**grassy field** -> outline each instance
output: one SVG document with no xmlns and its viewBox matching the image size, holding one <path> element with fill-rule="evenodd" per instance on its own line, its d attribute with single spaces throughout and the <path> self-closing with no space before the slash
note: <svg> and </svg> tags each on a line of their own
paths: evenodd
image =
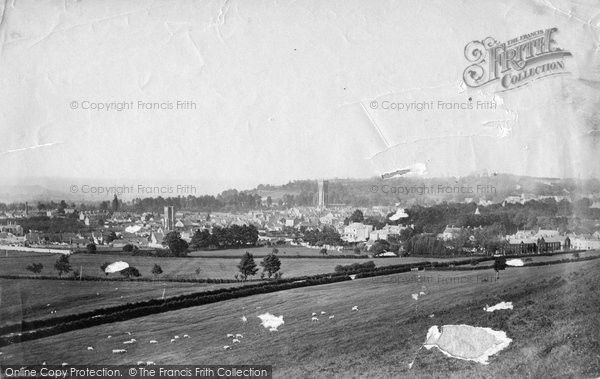
<svg viewBox="0 0 600 379">
<path fill-rule="evenodd" d="M 272 252 L 273 247 L 256 247 L 258 248 L 242 249 L 234 249 L 212 250 L 210 251 L 206 250 L 192 251 L 189 256 L 206 257 L 213 257 L 217 256 L 222 257 L 227 257 L 238 258 L 246 251 L 248 251 L 256 257 L 264 257 Z M 323 256 L 319 253 L 319 249 L 310 249 L 305 247 L 293 246 L 284 246 L 282 247 L 276 247 L 279 251 L 278 255 L 283 258 L 286 257 L 308 257 L 312 256 L 317 257 Z M 327 255 L 331 257 L 341 256 L 356 255 L 352 250 L 344 250 L 340 252 L 329 250 Z M 443 261 L 457 258 L 436 258 L 436 260 Z"/>
<path fill-rule="evenodd" d="M 17 323 L 23 320 L 41 319 L 88 311 L 100 308 L 153 299 L 161 298 L 164 290 L 166 297 L 243 285 L 242 283 L 216 284 L 203 284 L 160 282 L 109 282 L 87 281 L 34 280 L 22 279 L 17 280 L 0 279 L 0 326 Z"/>
<path fill-rule="evenodd" d="M 239 257 L 246 251 L 250 252 L 256 257 L 264 257 L 272 252 L 273 247 L 255 247 L 257 248 L 235 249 L 211 250 L 200 250 L 191 252 L 189 256 L 206 257 L 212 257 L 216 256 L 229 257 Z M 284 257 L 287 256 L 321 256 L 318 249 L 311 249 L 299 246 L 281 246 L 276 247 L 279 251 L 279 255 Z M 328 251 L 328 256 L 351 255 L 355 255 L 352 250 L 346 250 L 341 252 L 333 251 Z"/>
<path fill-rule="evenodd" d="M 186 258 L 131 256 L 84 254 L 76 254 L 71 256 L 70 261 L 73 269 L 83 268 L 84 275 L 106 277 L 99 267 L 105 262 L 111 262 L 122 260 L 137 268 L 144 277 L 152 277 L 151 270 L 155 263 L 161 266 L 163 273 L 160 277 L 167 278 L 192 278 L 233 279 L 238 270 L 239 259 L 217 258 Z M 372 260 L 379 266 L 410 263 L 427 261 L 423 258 L 393 258 L 353 259 L 345 258 L 333 259 L 305 258 L 299 259 L 287 258 L 280 253 L 281 271 L 285 277 L 294 277 L 333 272 L 336 265 L 346 265 L 354 263 L 361 263 Z M 41 275 L 50 276 L 58 276 L 53 266 L 58 257 L 55 255 L 49 254 L 44 256 L 0 257 L 0 275 L 33 275 L 25 268 L 33 262 L 40 262 L 45 266 Z M 237 250 L 241 257 L 244 251 Z M 110 274 L 115 277 L 120 277 L 120 274 Z M 195 273 L 196 269 L 200 269 L 199 275 Z M 261 262 L 260 257 L 255 263 Z"/>
<path fill-rule="evenodd" d="M 591 261 L 529 268 L 511 268 L 501 272 L 499 281 L 492 270 L 469 272 L 414 272 L 261 295 L 166 313 L 72 332 L 2 348 L 1 362 L 7 364 L 61 363 L 78 364 L 133 364 L 140 360 L 151 360 L 159 364 L 273 364 L 276 378 L 291 377 L 453 377 L 457 378 L 506 377 L 596 377 L 600 375 L 600 261 Z M 435 350 L 421 350 L 411 370 L 408 365 L 423 342 L 429 326 L 462 323 L 505 331 L 513 341 L 509 347 L 491 358 L 488 365 L 452 359 Z M 285 324 L 276 332 L 269 332 L 260 325 L 256 316 L 264 312 L 284 316 Z M 513 301 L 515 309 L 488 313 L 481 310 L 485 304 L 491 305 L 501 301 Z M 226 333 L 242 333 L 245 337 L 229 351 L 222 346 L 232 344 L 226 337 Z M 322 311 L 336 318 L 319 316 L 319 322 L 311 322 L 311 313 Z M 186 333 L 192 337 L 169 343 L 170 337 Z M 123 341 L 130 338 L 128 331 L 139 341 L 133 345 L 122 345 Z M 110 354 L 113 348 L 126 348 L 128 353 L 121 355 Z M 412 299 L 411 293 L 426 292 L 417 302 Z M 149 339 L 158 339 L 159 345 L 149 345 Z M 240 321 L 243 314 L 248 318 L 247 324 Z M 86 346 L 93 346 L 95 351 L 86 351 Z M 350 311 L 355 304 L 360 311 Z"/>
</svg>

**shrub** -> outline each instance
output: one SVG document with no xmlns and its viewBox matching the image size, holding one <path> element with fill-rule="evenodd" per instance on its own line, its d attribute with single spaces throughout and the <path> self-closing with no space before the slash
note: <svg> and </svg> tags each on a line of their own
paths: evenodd
<svg viewBox="0 0 600 379">
<path fill-rule="evenodd" d="M 367 271 L 375 269 L 375 264 L 373 261 L 369 261 L 362 264 L 358 263 L 354 263 L 349 265 L 341 266 L 343 265 L 338 265 L 333 269 L 337 273 L 345 273 L 352 272 Z"/>
<path fill-rule="evenodd" d="M 67 273 L 71 271 L 72 271 L 72 269 L 69 261 L 69 257 L 70 256 L 62 254 L 57 260 L 54 265 L 54 267 L 58 272 L 61 277 L 63 273 Z"/>
<path fill-rule="evenodd" d="M 138 269 L 132 266 L 130 266 L 125 269 L 120 271 L 120 274 L 128 278 L 131 277 L 140 277 L 141 275 Z"/>
<path fill-rule="evenodd" d="M 108 267 L 110 263 L 108 262 L 104 262 L 100 267 L 100 269 L 106 274 L 104 275 L 108 275 L 109 274 L 105 272 L 106 268 Z"/>
<path fill-rule="evenodd" d="M 43 268 L 43 264 L 41 263 L 34 263 L 30 265 L 25 268 L 35 274 L 40 274 Z"/>
<path fill-rule="evenodd" d="M 160 265 L 156 264 L 154 264 L 154 265 L 151 272 L 154 275 L 159 275 L 163 273 L 163 271 Z"/>
</svg>

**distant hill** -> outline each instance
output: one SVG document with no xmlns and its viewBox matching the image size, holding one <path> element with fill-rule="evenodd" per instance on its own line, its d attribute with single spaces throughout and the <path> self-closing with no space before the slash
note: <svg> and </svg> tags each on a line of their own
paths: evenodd
<svg viewBox="0 0 600 379">
<path fill-rule="evenodd" d="M 498 202 L 509 196 L 532 195 L 583 197 L 595 194 L 600 198 L 600 181 L 596 179 L 585 180 L 525 177 L 507 174 L 475 174 L 464 177 L 431 178 L 403 177 L 387 179 L 376 177 L 365 179 L 339 178 L 329 179 L 329 203 L 356 206 L 391 205 L 398 203 L 408 206 L 414 204 L 428 204 L 443 201 L 452 201 L 459 202 L 469 199 L 476 201 L 484 200 Z M 68 202 L 96 202 L 112 199 L 112 194 L 102 196 L 69 192 L 70 183 L 93 183 L 101 186 L 100 180 L 71 180 L 63 178 L 32 181 L 32 185 L 26 184 L 0 185 L 0 202 L 5 203 L 33 201 L 57 201 L 64 200 Z M 270 196 L 274 203 L 281 201 L 293 201 L 293 205 L 315 205 L 317 201 L 317 180 L 295 180 L 282 185 L 274 185 L 262 184 L 250 190 L 242 190 L 238 188 L 239 192 L 257 194 L 264 199 Z M 199 196 L 208 194 L 209 185 L 200 184 L 192 195 Z M 155 197 L 159 195 L 125 194 L 118 197 L 127 200 L 137 197 Z M 177 197 L 178 193 L 161 195 L 165 197 Z"/>
<path fill-rule="evenodd" d="M 367 179 L 329 179 L 329 202 L 359 206 L 376 205 L 392 205 L 399 202 L 407 205 L 414 204 L 424 204 L 442 201 L 463 201 L 468 199 L 498 202 L 509 196 L 532 195 L 582 197 L 596 193 L 600 195 L 600 181 L 594 179 L 580 182 L 573 179 L 541 178 L 527 177 L 505 174 L 481 174 L 464 177 L 432 178 L 417 178 L 413 177 L 386 179 L 378 177 Z M 287 194 L 316 200 L 317 188 L 317 180 L 300 180 L 278 186 L 268 185 L 261 185 L 250 191 L 264 198 L 270 196 L 275 203 Z"/>
<path fill-rule="evenodd" d="M 2 185 L 0 188 L 0 202 L 5 203 L 18 202 L 35 201 L 58 200 L 72 201 L 77 199 L 77 197 L 67 193 L 49 189 L 43 186 L 37 185 Z"/>
</svg>

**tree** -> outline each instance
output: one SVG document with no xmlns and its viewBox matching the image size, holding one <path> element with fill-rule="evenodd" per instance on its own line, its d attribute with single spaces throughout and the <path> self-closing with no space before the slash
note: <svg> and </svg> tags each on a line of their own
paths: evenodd
<svg viewBox="0 0 600 379">
<path fill-rule="evenodd" d="M 416 234 L 414 229 L 410 227 L 408 227 L 401 230 L 400 233 L 399 239 L 404 242 L 408 240 Z"/>
<path fill-rule="evenodd" d="M 370 252 L 375 256 L 386 252 L 386 251 L 390 250 L 390 245 L 388 241 L 384 240 L 376 240 L 371 247 Z"/>
<path fill-rule="evenodd" d="M 262 263 L 261 261 L 261 266 L 263 266 L 263 273 L 265 272 L 267 273 L 267 277 L 270 278 L 276 273 L 280 270 L 281 263 L 278 257 L 273 253 L 264 257 Z"/>
<path fill-rule="evenodd" d="M 253 255 L 248 252 L 246 252 L 242 257 L 240 262 L 237 266 L 239 270 L 244 281 L 246 281 L 248 276 L 253 276 L 257 273 L 258 269 L 254 260 Z"/>
<path fill-rule="evenodd" d="M 270 207 L 271 207 L 273 202 L 271 196 L 268 196 L 266 200 L 267 206 Z"/>
<path fill-rule="evenodd" d="M 43 264 L 41 263 L 34 263 L 30 265 L 25 268 L 35 274 L 40 274 L 43 268 Z"/>
<path fill-rule="evenodd" d="M 132 244 L 125 244 L 122 249 L 125 252 L 132 252 L 134 247 Z"/>
<path fill-rule="evenodd" d="M 102 201 L 99 206 L 99 210 L 104 211 L 108 211 L 110 206 L 110 202 L 108 201 Z"/>
<path fill-rule="evenodd" d="M 320 254 L 324 256 L 328 254 L 327 251 L 327 249 L 325 248 L 321 248 L 319 252 Z"/>
<path fill-rule="evenodd" d="M 506 258 L 502 257 L 498 257 L 495 261 L 493 267 L 497 274 L 497 280 L 499 277 L 499 271 L 504 270 L 505 270 L 507 266 L 506 262 Z"/>
<path fill-rule="evenodd" d="M 120 274 L 128 278 L 131 277 L 140 277 L 141 275 L 138 269 L 132 266 L 130 266 L 125 269 L 120 271 Z"/>
<path fill-rule="evenodd" d="M 67 203 L 63 200 L 62 199 L 58 207 L 58 212 L 62 214 L 64 214 L 65 207 L 66 209 L 67 207 Z"/>
<path fill-rule="evenodd" d="M 215 240 L 211 234 L 206 228 L 201 230 L 197 230 L 194 234 L 191 240 L 190 246 L 195 249 L 200 248 L 205 248 L 215 244 Z"/>
<path fill-rule="evenodd" d="M 381 218 L 382 217 L 368 217 L 364 219 L 363 223 L 366 225 L 372 225 L 374 230 L 382 229 L 386 224 L 386 220 Z"/>
<path fill-rule="evenodd" d="M 356 209 L 349 218 L 349 223 L 358 222 L 360 223 L 361 222 L 364 220 L 364 216 L 362 211 L 358 209 Z"/>
<path fill-rule="evenodd" d="M 164 238 L 163 242 L 169 247 L 169 249 L 174 256 L 187 256 L 189 244 L 185 240 L 181 239 L 180 233 L 176 231 L 172 231 L 167 234 Z"/>
<path fill-rule="evenodd" d="M 274 247 L 271 252 L 271 254 L 277 255 L 279 252 L 279 250 L 278 249 Z"/>
<path fill-rule="evenodd" d="M 92 242 L 86 245 L 86 251 L 89 253 L 94 253 L 97 249 L 96 244 Z"/>
<path fill-rule="evenodd" d="M 68 273 L 73 270 L 72 269 L 69 260 L 69 256 L 64 254 L 62 254 L 57 260 L 54 265 L 54 267 L 58 272 L 60 277 L 64 273 Z"/>
<path fill-rule="evenodd" d="M 157 276 L 163 273 L 163 271 L 160 265 L 156 264 L 154 264 L 154 265 L 151 272 L 152 274 Z"/>
<path fill-rule="evenodd" d="M 118 236 L 117 236 L 115 231 L 110 231 L 110 232 L 106 239 L 106 242 L 109 243 L 113 242 L 113 241 L 118 239 Z"/>
</svg>

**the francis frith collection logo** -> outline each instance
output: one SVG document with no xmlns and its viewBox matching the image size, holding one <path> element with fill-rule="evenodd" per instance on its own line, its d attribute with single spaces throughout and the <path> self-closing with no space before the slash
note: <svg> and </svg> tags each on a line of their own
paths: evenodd
<svg viewBox="0 0 600 379">
<path fill-rule="evenodd" d="M 464 70 L 463 79 L 468 87 L 475 88 L 494 83 L 499 83 L 499 91 L 505 91 L 515 89 L 531 83 L 535 80 L 545 77 L 564 74 L 568 73 L 565 66 L 565 57 L 570 57 L 571 53 L 558 47 L 554 37 L 558 29 L 553 28 L 538 30 L 501 43 L 490 37 L 486 38 L 481 41 L 473 41 L 466 45 L 464 52 L 465 57 L 471 64 Z"/>
</svg>

